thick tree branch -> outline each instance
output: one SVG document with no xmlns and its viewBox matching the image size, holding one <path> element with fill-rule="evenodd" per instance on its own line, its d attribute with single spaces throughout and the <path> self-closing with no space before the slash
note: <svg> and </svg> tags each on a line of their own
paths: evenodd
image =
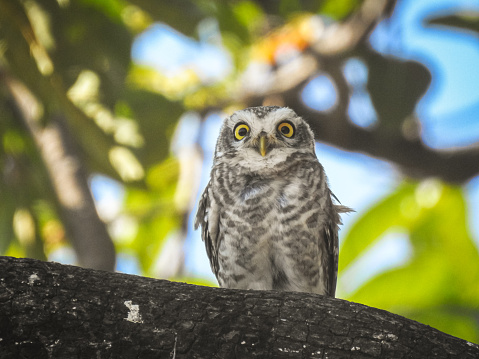
<svg viewBox="0 0 479 359">
<path fill-rule="evenodd" d="M 322 57 L 340 56 L 353 49 L 371 32 L 374 27 L 386 14 L 391 12 L 397 0 L 365 0 L 362 4 L 359 10 L 342 23 L 335 26 L 331 26 L 327 29 L 325 34 L 318 39 L 311 47 L 316 54 Z"/>
<path fill-rule="evenodd" d="M 396 1 L 381 1 L 373 0 L 364 2 L 359 10 L 343 22 L 330 27 L 309 49 L 293 61 L 278 67 L 271 74 L 271 78 L 267 85 L 253 91 L 241 89 L 229 100 L 217 105 L 222 108 L 231 103 L 241 103 L 247 106 L 256 106 L 264 104 L 276 104 L 290 107 L 309 122 L 313 129 L 317 140 L 349 151 L 361 152 L 371 156 L 391 162 L 407 175 L 414 178 L 438 177 L 452 183 L 464 183 L 479 174 L 479 146 L 470 146 L 464 149 L 436 150 L 428 147 L 419 138 L 409 139 L 400 131 L 385 131 L 385 126 L 378 126 L 371 128 L 360 128 L 350 121 L 347 110 L 350 93 L 342 73 L 342 60 L 352 52 L 360 49 L 363 53 L 371 50 L 364 45 L 364 41 L 379 21 L 390 13 Z M 318 112 L 305 105 L 300 98 L 304 86 L 321 71 L 328 73 L 336 84 L 338 101 L 333 111 Z M 381 124 L 389 119 L 379 119 Z"/>
<path fill-rule="evenodd" d="M 463 183 L 479 174 L 479 146 L 473 146 L 465 149 L 443 150 L 435 150 L 428 147 L 419 139 L 410 140 L 403 136 L 396 133 L 386 133 L 378 128 L 367 129 L 359 127 L 350 122 L 348 118 L 332 116 L 332 113 L 321 113 L 311 109 L 304 104 L 297 94 L 283 97 L 284 105 L 292 108 L 309 122 L 317 140 L 350 151 L 366 153 L 371 156 L 391 162 L 399 166 L 406 175 L 416 178 L 439 177 L 446 181 L 454 183 Z"/>
<path fill-rule="evenodd" d="M 260 106 L 269 98 L 280 98 L 280 105 L 292 108 L 310 124 L 315 134 L 315 139 L 324 143 L 349 151 L 364 153 L 373 157 L 391 162 L 396 165 L 407 175 L 413 178 L 419 178 L 438 177 L 448 182 L 461 184 L 471 179 L 479 174 L 479 146 L 470 146 L 464 149 L 436 150 L 428 147 L 419 139 L 409 139 L 400 132 L 384 132 L 381 127 L 367 128 L 361 128 L 352 123 L 345 112 L 336 110 L 328 112 L 315 111 L 304 104 L 300 97 L 303 88 L 309 80 L 309 78 L 288 89 L 283 88 L 279 91 L 273 90 L 256 96 L 250 95 L 240 101 L 248 106 Z M 345 99 L 344 95 L 339 97 Z"/>
<path fill-rule="evenodd" d="M 243 291 L 203 287 L 121 274 L 98 271 L 27 259 L 0 257 L 0 358 L 7 358 L 108 358 L 350 358 L 478 358 L 479 346 L 437 331 L 430 327 L 384 311 L 358 304 L 313 294 L 266 291 Z"/>
</svg>

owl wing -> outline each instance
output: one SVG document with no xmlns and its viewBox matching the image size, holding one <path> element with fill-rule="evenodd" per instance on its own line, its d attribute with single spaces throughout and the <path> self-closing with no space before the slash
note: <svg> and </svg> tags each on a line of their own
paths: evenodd
<svg viewBox="0 0 479 359">
<path fill-rule="evenodd" d="M 332 204 L 331 211 L 332 212 L 329 220 L 326 224 L 324 230 L 324 237 L 328 251 L 328 278 L 327 289 L 330 296 L 335 297 L 338 269 L 339 247 L 339 237 L 338 235 L 339 227 L 342 223 L 340 216 L 341 213 L 355 212 L 351 208 L 341 205 Z M 328 190 L 332 201 L 335 200 L 339 203 L 339 201 L 332 191 Z"/>
<path fill-rule="evenodd" d="M 216 276 L 218 273 L 218 251 L 219 213 L 219 207 L 211 192 L 211 186 L 209 182 L 200 198 L 198 209 L 195 220 L 194 228 L 197 229 L 200 225 L 202 228 L 202 238 L 205 244 L 205 245 L 211 268 Z"/>
<path fill-rule="evenodd" d="M 326 243 L 327 253 L 327 285 L 326 285 L 328 294 L 333 297 L 335 297 L 336 284 L 337 280 L 338 264 L 338 254 L 339 250 L 338 245 L 338 225 L 332 221 L 328 221 L 325 225 L 323 233 L 323 237 Z"/>
</svg>

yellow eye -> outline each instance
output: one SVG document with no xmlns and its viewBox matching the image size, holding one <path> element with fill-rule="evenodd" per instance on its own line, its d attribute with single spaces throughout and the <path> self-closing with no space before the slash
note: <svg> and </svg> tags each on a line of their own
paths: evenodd
<svg viewBox="0 0 479 359">
<path fill-rule="evenodd" d="M 290 138 L 294 135 L 294 127 L 292 123 L 288 122 L 282 122 L 278 127 L 278 131 L 284 136 Z"/>
<path fill-rule="evenodd" d="M 234 135 L 236 140 L 239 141 L 241 140 L 248 134 L 249 130 L 249 126 L 244 123 L 240 123 L 236 125 L 234 129 Z"/>
</svg>

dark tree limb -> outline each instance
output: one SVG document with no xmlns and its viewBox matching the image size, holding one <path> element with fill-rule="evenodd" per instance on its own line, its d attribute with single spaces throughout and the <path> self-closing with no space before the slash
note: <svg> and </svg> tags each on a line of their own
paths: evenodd
<svg viewBox="0 0 479 359">
<path fill-rule="evenodd" d="M 451 336 L 430 327 L 388 312 L 358 304 L 313 294 L 263 291 L 226 290 L 93 270 L 34 260 L 0 257 L 0 358 L 14 358 L 254 358 L 479 358 L 479 346 Z"/>
<path fill-rule="evenodd" d="M 265 104 L 272 104 L 290 107 L 307 120 L 314 132 L 317 140 L 348 151 L 364 153 L 370 156 L 390 162 L 395 165 L 407 176 L 420 179 L 431 177 L 437 177 L 449 182 L 461 184 L 471 179 L 479 174 L 479 145 L 458 149 L 438 150 L 430 148 L 421 141 L 419 137 L 409 138 L 401 130 L 389 131 L 380 124 L 389 122 L 387 118 L 378 118 L 379 126 L 368 128 L 361 128 L 351 122 L 347 113 L 350 91 L 342 73 L 343 60 L 353 53 L 363 56 L 371 55 L 372 51 L 368 46 L 366 40 L 377 23 L 391 13 L 397 1 L 391 0 L 369 0 L 363 2 L 360 8 L 348 18 L 328 30 L 292 63 L 278 66 L 272 72 L 268 85 L 250 92 L 242 88 L 230 98 L 216 105 L 215 108 L 223 108 L 234 103 L 240 103 L 246 106 L 257 106 Z M 301 94 L 306 84 L 321 72 L 328 73 L 334 82 L 337 89 L 337 105 L 330 111 L 316 111 L 305 105 L 301 98 Z M 204 113 L 213 109 L 207 108 Z"/>
<path fill-rule="evenodd" d="M 279 103 L 270 103 L 292 108 L 309 123 L 315 135 L 315 140 L 349 151 L 363 153 L 370 156 L 390 162 L 398 167 L 407 176 L 418 179 L 437 177 L 451 183 L 463 184 L 479 174 L 479 145 L 473 145 L 465 148 L 438 150 L 430 148 L 418 138 L 410 139 L 399 131 L 383 131 L 382 127 L 362 128 L 351 122 L 344 108 L 337 106 L 335 110 L 326 112 L 316 111 L 307 106 L 301 99 L 301 91 L 314 74 L 302 74 L 302 81 L 295 82 L 294 86 L 290 88 L 281 85 L 278 89 L 273 88 L 260 94 L 249 94 L 244 98 L 239 97 L 231 102 L 238 102 L 250 106 L 262 106 L 268 98 L 280 99 Z M 312 62 L 311 56 L 307 56 L 309 68 L 316 70 L 320 67 Z M 347 102 L 347 97 L 339 96 L 340 103 Z M 282 85 L 285 81 L 278 80 Z M 209 107 L 205 112 L 212 111 Z M 219 108 L 223 107 L 223 103 Z"/>
<path fill-rule="evenodd" d="M 306 106 L 297 96 L 284 96 L 284 105 L 292 108 L 310 124 L 317 140 L 350 151 L 364 153 L 370 156 L 388 161 L 398 166 L 407 175 L 414 178 L 438 177 L 448 182 L 461 184 L 471 179 L 479 174 L 479 146 L 471 146 L 463 149 L 437 150 L 428 147 L 419 139 L 410 140 L 400 133 L 393 132 L 389 133 L 382 131 L 378 128 L 367 129 L 356 126 L 346 117 L 333 116 L 329 113 L 321 113 Z"/>
</svg>

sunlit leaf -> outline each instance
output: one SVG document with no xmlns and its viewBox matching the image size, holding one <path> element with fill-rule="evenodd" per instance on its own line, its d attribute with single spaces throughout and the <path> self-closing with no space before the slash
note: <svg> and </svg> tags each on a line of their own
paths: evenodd
<svg viewBox="0 0 479 359">
<path fill-rule="evenodd" d="M 17 131 L 13 129 L 7 129 L 3 136 L 3 145 L 5 153 L 14 154 L 22 154 L 25 150 L 25 141 L 24 136 Z"/>
<path fill-rule="evenodd" d="M 168 191 L 172 186 L 176 185 L 177 180 L 179 175 L 179 164 L 177 159 L 171 157 L 156 165 L 152 166 L 147 176 L 146 180 L 149 187 L 150 188 L 155 191 Z"/>
<path fill-rule="evenodd" d="M 128 77 L 128 81 L 132 86 L 134 88 L 140 88 L 143 90 L 147 90 L 161 95 L 172 101 L 181 100 L 186 95 L 199 87 L 201 81 L 196 72 L 190 68 L 186 68 L 185 70 L 178 72 L 173 76 L 168 76 L 160 73 L 151 68 L 139 66 L 133 66 Z"/>
<path fill-rule="evenodd" d="M 56 42 L 56 50 L 52 51 L 51 55 L 56 67 L 56 71 L 61 75 L 67 89 L 75 82 L 80 72 L 87 69 L 99 75 L 102 96 L 102 100 L 106 106 L 112 108 L 123 88 L 130 60 L 130 52 L 133 36 L 119 19 L 121 6 L 117 0 L 109 0 L 96 6 L 91 5 L 98 2 L 86 0 L 82 2 L 70 1 L 68 6 L 59 6 L 57 2 L 47 2 L 44 6 L 50 15 L 52 32 Z M 97 6 L 101 7 L 106 12 L 97 12 Z M 111 15 L 116 14 L 113 21 Z"/>
<path fill-rule="evenodd" d="M 177 161 L 172 158 L 170 158 L 152 167 L 148 172 L 146 178 L 148 189 L 140 189 L 128 188 L 125 200 L 125 209 L 128 213 L 137 218 L 138 228 L 134 241 L 128 245 L 128 250 L 132 251 L 137 254 L 141 268 L 144 274 L 154 276 L 155 261 L 157 260 L 166 238 L 173 231 L 178 229 L 181 220 L 180 215 L 175 207 L 174 198 L 178 176 L 179 167 Z"/>
<path fill-rule="evenodd" d="M 3 255 L 13 257 L 22 258 L 26 257 L 26 253 L 25 248 L 24 248 L 16 241 L 12 241 L 5 254 Z"/>
<path fill-rule="evenodd" d="M 137 253 L 141 267 L 145 274 L 149 276 L 154 275 L 154 264 L 159 254 L 165 239 L 169 233 L 178 227 L 179 223 L 177 216 L 158 215 L 151 218 L 153 219 L 140 225 L 137 237 L 131 248 Z"/>
<path fill-rule="evenodd" d="M 479 314 L 479 308 L 469 310 L 463 306 L 446 305 L 446 306 L 426 308 L 422 308 L 419 310 L 405 311 L 403 314 L 409 318 L 413 318 L 422 323 L 426 323 L 431 326 L 439 329 L 452 335 L 472 342 L 477 343 L 479 338 L 479 326 L 476 319 Z"/>
<path fill-rule="evenodd" d="M 368 221 L 375 217 L 368 217 L 398 194 L 402 194 L 402 203 L 397 203 L 397 218 L 405 217 L 400 213 L 407 207 L 409 215 L 408 220 L 404 220 L 400 225 L 408 232 L 413 249 L 412 257 L 405 265 L 385 272 L 372 279 L 357 290 L 348 299 L 394 312 L 436 327 L 441 330 L 477 341 L 479 330 L 479 324 L 472 325 L 467 319 L 463 324 L 462 330 L 456 330 L 465 319 L 464 311 L 472 311 L 479 312 L 479 305 L 477 301 L 479 294 L 479 253 L 467 230 L 466 207 L 461 189 L 429 180 L 416 185 L 409 184 L 407 192 L 398 191 L 363 217 Z M 439 312 L 443 310 L 447 320 L 436 319 L 430 322 L 426 313 Z M 346 254 L 349 247 L 345 244 L 342 254 Z M 362 228 L 361 219 L 355 227 Z M 387 223 L 397 225 L 394 220 Z M 360 235 L 365 232 L 354 232 Z M 448 308 L 458 308 L 453 310 Z"/>
<path fill-rule="evenodd" d="M 292 16 L 290 15 L 296 12 L 302 11 L 302 5 L 300 0 L 281 0 L 279 3 L 279 12 L 284 16 Z"/>
<path fill-rule="evenodd" d="M 203 278 L 193 277 L 182 277 L 178 278 L 174 278 L 169 280 L 176 282 L 180 282 L 197 285 L 211 287 L 218 287 L 218 284 L 216 283 Z"/>
<path fill-rule="evenodd" d="M 54 98 L 52 91 L 42 72 L 41 59 L 48 55 L 46 50 L 36 37 L 25 10 L 17 1 L 0 2 L 0 37 L 5 45 L 0 53 L 1 58 L 6 61 L 9 66 L 10 71 L 19 79 L 23 81 L 35 95 L 42 99 L 48 105 Z M 9 46 L 9 44 L 15 44 L 15 46 Z M 23 31 L 19 31 L 19 26 Z"/>
<path fill-rule="evenodd" d="M 48 118 L 52 115 L 58 116 L 59 111 L 63 112 L 77 138 L 79 143 L 87 155 L 91 165 L 95 170 L 104 172 L 114 177 L 117 176 L 110 164 L 108 158 L 108 152 L 114 141 L 106 135 L 81 111 L 72 104 L 67 97 L 62 83 L 57 77 L 55 81 L 49 81 L 39 70 L 31 54 L 30 48 L 32 44 L 27 42 L 20 32 L 15 29 L 15 23 L 9 22 L 10 18 L 3 18 L 8 20 L 2 21 L 0 33 L 7 42 L 16 45 L 7 47 L 4 55 L 12 71 L 28 88 L 40 103 L 45 109 L 43 115 Z M 79 61 L 75 58 L 74 63 L 63 66 L 62 61 L 58 65 L 55 61 L 55 71 L 67 74 L 63 79 L 67 82 L 76 80 L 76 76 L 82 68 L 74 65 Z M 25 22 L 25 28 L 29 28 L 25 13 L 21 8 L 12 6 L 7 14 L 14 18 L 22 18 Z M 59 4 L 53 5 L 49 2 L 41 5 L 50 6 L 57 11 L 64 11 L 58 9 Z M 56 49 L 64 44 L 58 41 L 58 37 L 55 37 Z M 71 53 L 67 47 L 61 53 Z M 24 89 L 22 97 L 28 95 Z M 63 34 L 64 29 L 57 31 Z M 45 7 L 44 12 L 51 8 Z M 17 2 L 7 2 L 12 5 Z M 72 67 L 76 71 L 70 71 Z M 54 60 L 59 60 L 52 56 Z M 21 89 L 20 85 L 16 86 Z"/>
<path fill-rule="evenodd" d="M 333 19 L 340 20 L 344 18 L 353 12 L 360 4 L 360 0 L 327 0 L 322 2 L 321 1 L 321 6 L 320 11 L 322 14 L 327 15 L 333 18 Z"/>
<path fill-rule="evenodd" d="M 0 255 L 4 255 L 11 242 L 13 239 L 13 217 L 15 209 L 15 205 L 12 201 L 12 198 L 7 198 L 7 195 L 4 191 L 0 190 L 0 195 L 2 199 L 2 204 L 0 207 Z"/>
<path fill-rule="evenodd" d="M 228 33 L 233 34 L 244 44 L 249 44 L 251 40 L 250 35 L 248 29 L 243 22 L 238 20 L 235 13 L 232 8 L 227 2 L 216 2 L 214 9 L 222 33 Z"/>
<path fill-rule="evenodd" d="M 415 185 L 406 183 L 400 186 L 390 195 L 378 203 L 361 217 L 356 222 L 343 240 L 339 264 L 340 271 L 347 267 L 367 249 L 384 233 L 392 227 L 397 227 L 406 226 L 409 220 L 409 216 L 414 216 L 419 209 L 413 200 Z"/>
<path fill-rule="evenodd" d="M 131 151 L 125 147 L 115 146 L 109 151 L 109 155 L 110 161 L 116 170 L 120 175 L 123 181 L 127 182 L 134 181 L 138 181 L 143 179 L 145 173 L 143 168 Z"/>
<path fill-rule="evenodd" d="M 156 21 L 160 21 L 165 23 L 188 36 L 192 36 L 196 34 L 197 26 L 199 22 L 207 16 L 198 4 L 198 1 L 182 0 L 168 1 L 134 0 L 129 0 L 130 3 L 139 7 L 147 13 Z"/>
<path fill-rule="evenodd" d="M 146 167 L 162 161 L 168 156 L 170 145 L 170 140 L 177 122 L 184 111 L 184 108 L 180 102 L 169 101 L 163 96 L 147 91 L 132 87 L 125 90 L 121 99 L 128 103 L 132 113 L 132 118 L 136 120 L 139 128 L 139 132 L 144 139 L 144 145 L 140 148 L 135 150 L 135 155 L 139 158 L 141 163 Z"/>
<path fill-rule="evenodd" d="M 252 1 L 241 1 L 233 5 L 232 9 L 237 19 L 243 26 L 247 27 L 250 33 L 254 33 L 262 22 L 264 18 L 264 14 L 262 10 L 259 5 Z"/>
<path fill-rule="evenodd" d="M 122 18 L 121 14 L 127 2 L 123 0 L 104 0 L 100 1 L 90 0 L 77 0 L 89 7 L 93 8 L 109 16 L 113 21 L 119 22 Z"/>
</svg>

